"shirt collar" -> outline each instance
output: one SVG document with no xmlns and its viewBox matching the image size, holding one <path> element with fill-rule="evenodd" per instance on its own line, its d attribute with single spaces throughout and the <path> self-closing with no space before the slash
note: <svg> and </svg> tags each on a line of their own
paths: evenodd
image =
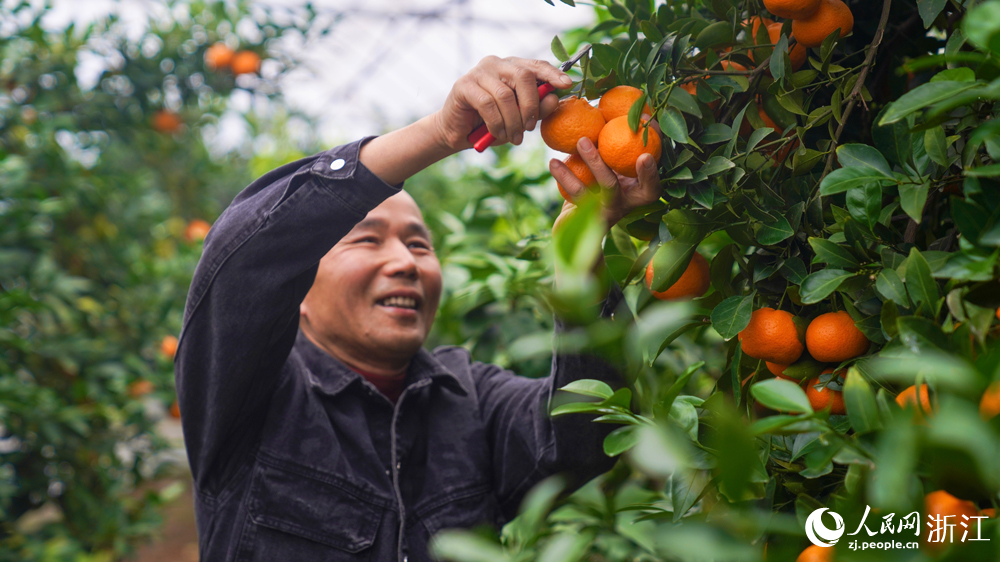
<svg viewBox="0 0 1000 562">
<path fill-rule="evenodd" d="M 360 374 L 351 369 L 338 359 L 317 346 L 299 329 L 294 347 L 305 363 L 307 380 L 312 387 L 325 394 L 332 395 L 338 394 L 354 382 L 362 383 L 363 379 Z M 425 379 L 440 384 L 459 395 L 465 396 L 469 393 L 457 376 L 435 357 L 432 353 L 421 347 L 410 362 L 407 373 L 407 386 Z"/>
</svg>

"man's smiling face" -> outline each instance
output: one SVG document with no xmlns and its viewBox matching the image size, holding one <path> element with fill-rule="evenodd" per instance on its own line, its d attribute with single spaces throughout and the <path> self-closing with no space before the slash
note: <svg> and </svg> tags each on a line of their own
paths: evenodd
<svg viewBox="0 0 1000 562">
<path fill-rule="evenodd" d="M 404 367 L 425 341 L 434 319 L 439 302 L 442 284 L 441 268 L 419 209 L 408 193 L 402 192 L 387 199 L 374 209 L 321 259 L 314 283 L 300 307 L 300 325 L 307 336 L 316 344 L 352 367 L 378 374 L 389 374 Z"/>
</svg>

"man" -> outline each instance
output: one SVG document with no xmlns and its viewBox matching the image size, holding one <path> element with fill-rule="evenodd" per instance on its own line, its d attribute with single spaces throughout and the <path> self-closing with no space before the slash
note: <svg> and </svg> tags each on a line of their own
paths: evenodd
<svg viewBox="0 0 1000 562">
<path fill-rule="evenodd" d="M 465 137 L 483 120 L 498 142 L 520 143 L 524 133 L 558 105 L 554 95 L 538 100 L 536 79 L 568 88 L 571 79 L 550 65 L 540 61 L 489 57 L 456 82 L 441 110 L 396 132 L 338 147 L 274 170 L 244 189 L 212 228 L 190 289 L 176 363 L 178 393 L 193 476 L 201 561 L 255 561 L 428 560 L 428 538 L 443 528 L 501 524 L 514 516 L 525 493 L 540 479 L 569 470 L 581 481 L 607 470 L 612 462 L 602 454 L 601 442 L 612 426 L 593 424 L 585 417 L 550 419 L 546 412 L 555 389 L 579 378 L 596 378 L 621 386 L 615 369 L 596 357 L 555 355 L 551 377 L 534 381 L 472 360 L 463 348 L 422 349 L 441 295 L 441 271 L 418 207 L 399 185 L 422 168 L 470 146 Z M 624 183 L 602 163 L 592 144 L 581 141 L 580 150 L 611 197 L 604 213 L 610 224 L 659 195 L 655 164 L 648 155 L 638 163 L 639 182 Z M 586 189 L 560 162 L 551 164 L 553 174 L 574 197 Z"/>
</svg>

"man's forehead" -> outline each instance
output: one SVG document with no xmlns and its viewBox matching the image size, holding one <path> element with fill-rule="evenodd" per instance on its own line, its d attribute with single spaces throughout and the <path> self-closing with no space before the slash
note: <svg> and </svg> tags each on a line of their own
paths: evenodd
<svg viewBox="0 0 1000 562">
<path fill-rule="evenodd" d="M 355 229 L 363 229 L 367 228 L 383 230 L 393 228 L 399 228 L 407 232 L 416 232 L 430 238 L 430 234 L 423 220 L 422 214 L 412 197 L 404 192 L 399 193 L 387 199 L 381 204 L 369 212 L 365 218 L 355 226 Z"/>
</svg>

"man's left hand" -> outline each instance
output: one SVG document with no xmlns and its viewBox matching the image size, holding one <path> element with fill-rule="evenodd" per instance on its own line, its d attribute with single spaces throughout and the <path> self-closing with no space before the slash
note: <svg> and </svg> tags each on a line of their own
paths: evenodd
<svg viewBox="0 0 1000 562">
<path fill-rule="evenodd" d="M 603 212 L 608 229 L 635 209 L 656 201 L 661 195 L 660 179 L 655 160 L 650 154 L 641 154 L 636 163 L 638 178 L 630 178 L 617 174 L 604 163 L 596 147 L 588 138 L 584 137 L 577 142 L 578 153 L 593 173 L 598 185 L 606 197 Z M 584 195 L 587 188 L 562 161 L 554 159 L 549 162 L 552 175 L 564 189 L 573 201 Z M 554 231 L 562 221 L 576 210 L 576 204 L 566 201 L 553 227 Z M 655 121 L 651 126 L 651 134 L 659 134 Z"/>
</svg>

